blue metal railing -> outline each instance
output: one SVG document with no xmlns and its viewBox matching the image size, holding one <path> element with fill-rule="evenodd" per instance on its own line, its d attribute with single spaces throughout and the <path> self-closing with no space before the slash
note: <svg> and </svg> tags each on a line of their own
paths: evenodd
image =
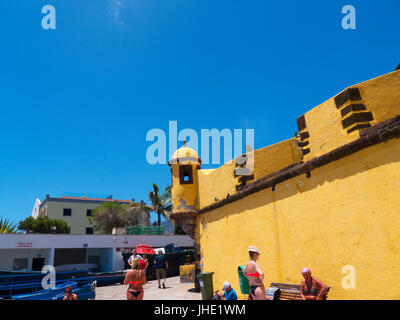
<svg viewBox="0 0 400 320">
<path fill-rule="evenodd" d="M 13 274 L 0 276 L 0 296 L 8 298 L 15 294 L 26 293 L 34 292 L 43 289 L 42 283 L 43 277 L 47 275 L 46 273 L 36 273 L 32 274 L 26 273 L 28 274 Z M 77 282 L 79 286 L 95 281 L 95 277 L 88 275 L 89 271 L 75 271 L 71 272 L 56 272 L 56 280 L 54 285 L 60 285 L 71 281 Z"/>
</svg>

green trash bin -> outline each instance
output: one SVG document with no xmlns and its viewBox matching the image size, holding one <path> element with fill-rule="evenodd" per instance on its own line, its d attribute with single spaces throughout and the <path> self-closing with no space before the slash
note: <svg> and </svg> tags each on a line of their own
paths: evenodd
<svg viewBox="0 0 400 320">
<path fill-rule="evenodd" d="M 213 282 L 212 277 L 214 272 L 204 272 L 198 274 L 197 277 L 199 280 L 201 293 L 202 295 L 202 300 L 211 300 L 212 297 L 214 293 L 213 288 Z"/>
<path fill-rule="evenodd" d="M 243 294 L 249 294 L 249 283 L 248 279 L 244 276 L 243 269 L 244 271 L 245 266 L 242 265 L 238 267 L 239 282 L 242 295 Z"/>
</svg>

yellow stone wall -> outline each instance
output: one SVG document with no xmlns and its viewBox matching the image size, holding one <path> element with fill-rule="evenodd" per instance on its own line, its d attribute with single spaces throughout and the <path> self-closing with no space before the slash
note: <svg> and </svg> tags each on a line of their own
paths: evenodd
<svg viewBox="0 0 400 320">
<path fill-rule="evenodd" d="M 236 191 L 235 187 L 237 183 L 237 179 L 234 178 L 235 165 L 233 161 L 230 163 L 225 164 L 217 169 L 213 170 L 198 170 L 199 188 L 200 208 L 204 207 L 215 202 L 215 196 L 220 200 L 226 197 L 228 193 L 231 194 L 235 193 Z"/>
<path fill-rule="evenodd" d="M 300 150 L 296 151 L 292 149 L 294 148 L 293 143 L 297 140 L 295 138 L 287 140 L 256 150 L 254 153 L 254 175 L 255 181 L 265 176 L 275 172 L 289 165 L 302 160 L 302 158 L 300 154 Z"/>
<path fill-rule="evenodd" d="M 304 156 L 304 162 L 318 156 L 322 155 L 338 147 L 355 140 L 360 136 L 357 130 L 348 134 L 347 129 L 343 129 L 341 122 L 342 118 L 340 112 L 336 107 L 333 97 L 312 109 L 304 114 L 308 133 L 310 134 L 309 141 L 310 152 Z M 400 70 L 363 82 L 348 88 L 358 88 L 362 99 L 360 102 L 363 103 L 368 111 L 372 112 L 374 119 L 371 123 L 371 126 L 400 114 Z"/>
<path fill-rule="evenodd" d="M 305 113 L 306 129 L 310 136 L 308 140 L 309 142 L 310 152 L 303 157 L 295 144 L 297 139 L 290 139 L 254 151 L 254 181 L 301 160 L 307 161 L 313 158 L 324 154 L 359 138 L 359 131 L 354 131 L 349 134 L 342 126 L 342 117 L 334 102 L 334 96 L 320 105 Z M 368 111 L 372 112 L 374 119 L 371 126 L 400 114 L 400 71 L 396 71 L 350 87 L 359 89 L 362 98 L 361 102 L 365 105 Z M 199 197 L 200 209 L 215 202 L 215 198 L 220 200 L 236 192 L 236 187 L 239 179 L 234 177 L 235 163 L 231 161 L 214 170 L 204 169 L 198 170 L 198 185 L 193 185 L 189 192 L 190 201 L 193 202 L 195 197 Z M 179 190 L 175 192 L 181 192 L 181 186 L 173 185 Z M 172 174 L 176 180 L 177 171 Z M 185 190 L 189 190 L 189 187 L 185 186 Z"/>
<path fill-rule="evenodd" d="M 231 195 L 236 192 L 236 185 L 238 185 L 238 177 L 234 178 L 234 170 L 237 168 L 233 160 L 229 163 L 227 163 L 217 169 L 211 170 L 207 169 L 198 171 L 199 183 L 199 187 L 200 209 L 215 202 L 215 198 L 221 200 L 226 197 L 228 193 Z M 254 151 L 254 180 L 260 179 L 264 176 L 280 170 L 284 167 L 294 163 L 300 161 L 302 157 L 296 144 L 296 138 L 287 140 Z M 251 183 L 252 181 L 247 182 Z"/>
<path fill-rule="evenodd" d="M 220 288 L 225 280 L 231 282 L 238 293 L 240 293 L 237 268 L 248 261 L 247 247 L 252 244 L 262 252 L 259 263 L 264 271 L 266 287 L 272 282 L 299 283 L 302 279 L 300 271 L 304 267 L 310 267 L 314 274 L 331 287 L 329 299 L 400 299 L 400 143 L 400 139 L 393 139 L 365 149 L 339 160 L 311 171 L 311 175 L 308 179 L 305 174 L 283 182 L 275 186 L 275 192 L 270 187 L 196 217 L 195 238 L 201 247 L 202 271 L 214 271 L 214 288 Z M 333 97 L 304 114 L 308 139 L 310 152 L 302 158 L 294 138 L 254 151 L 255 166 L 254 175 L 256 180 L 301 160 L 306 161 L 324 154 L 359 138 L 359 131 L 348 132 L 342 126 L 342 117 Z M 352 103 L 362 103 L 375 119 L 369 123 L 374 125 L 400 114 L 400 70 L 350 87 L 358 88 L 362 99 Z M 233 161 L 213 170 L 198 170 L 196 184 L 187 194 L 189 201 L 195 195 L 199 197 L 201 209 L 235 192 L 239 179 L 234 177 L 235 165 Z M 356 289 L 344 289 L 341 282 L 346 275 L 341 271 L 344 266 L 353 266 L 356 271 Z M 177 194 L 184 196 L 185 192 L 174 181 L 172 201 L 177 201 Z"/>
<path fill-rule="evenodd" d="M 309 144 L 310 152 L 304 156 L 304 160 L 307 161 L 313 158 L 324 154 L 340 146 L 355 140 L 359 137 L 359 133 L 356 130 L 349 134 L 342 128 L 340 112 L 337 110 L 333 97 L 315 108 L 304 114 L 308 131 L 309 133 Z"/>
<path fill-rule="evenodd" d="M 230 281 L 238 293 L 240 292 L 237 271 L 237 266 L 245 264 L 248 260 L 247 247 L 254 244 L 261 252 L 259 263 L 265 274 L 265 286 L 273 282 L 281 282 L 299 284 L 302 278 L 300 272 L 303 267 L 310 267 L 313 273 L 331 287 L 329 299 L 400 299 L 400 196 L 400 139 L 393 139 L 361 151 L 312 171 L 310 179 L 303 175 L 291 179 L 277 185 L 274 192 L 269 188 L 197 217 L 195 236 L 201 247 L 203 272 L 214 271 L 214 288 L 220 288 L 224 281 Z M 342 284 L 343 275 L 342 268 L 347 265 L 354 266 L 356 271 L 356 289 L 343 289 Z"/>
<path fill-rule="evenodd" d="M 359 88 L 362 99 L 368 110 L 371 110 L 375 119 L 374 124 L 378 123 L 395 116 L 400 113 L 400 70 L 398 70 L 393 72 L 376 78 L 359 84 L 357 87 Z"/>
</svg>

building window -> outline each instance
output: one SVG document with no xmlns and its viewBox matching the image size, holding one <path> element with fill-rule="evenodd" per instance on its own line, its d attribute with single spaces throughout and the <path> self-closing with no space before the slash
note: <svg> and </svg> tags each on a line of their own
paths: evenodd
<svg viewBox="0 0 400 320">
<path fill-rule="evenodd" d="M 63 216 L 71 216 L 72 210 L 73 209 L 68 209 L 64 208 L 63 211 Z"/>
<path fill-rule="evenodd" d="M 190 165 L 184 165 L 179 167 L 180 184 L 193 184 L 193 179 L 192 166 Z"/>
<path fill-rule="evenodd" d="M 23 259 L 17 258 L 13 260 L 13 270 L 27 270 L 28 268 L 28 259 Z"/>
<path fill-rule="evenodd" d="M 85 210 L 87 211 L 86 214 L 88 217 L 91 216 L 92 216 L 92 210 L 90 209 Z"/>
<path fill-rule="evenodd" d="M 93 228 L 91 227 L 87 227 L 86 230 L 86 234 L 93 234 Z"/>
</svg>

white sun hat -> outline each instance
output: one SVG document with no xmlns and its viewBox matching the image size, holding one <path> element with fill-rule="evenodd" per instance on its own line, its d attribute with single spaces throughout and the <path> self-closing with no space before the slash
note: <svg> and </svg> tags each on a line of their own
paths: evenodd
<svg viewBox="0 0 400 320">
<path fill-rule="evenodd" d="M 250 252 L 254 252 L 260 254 L 260 253 L 256 247 L 254 246 L 249 246 L 248 251 Z"/>
</svg>

